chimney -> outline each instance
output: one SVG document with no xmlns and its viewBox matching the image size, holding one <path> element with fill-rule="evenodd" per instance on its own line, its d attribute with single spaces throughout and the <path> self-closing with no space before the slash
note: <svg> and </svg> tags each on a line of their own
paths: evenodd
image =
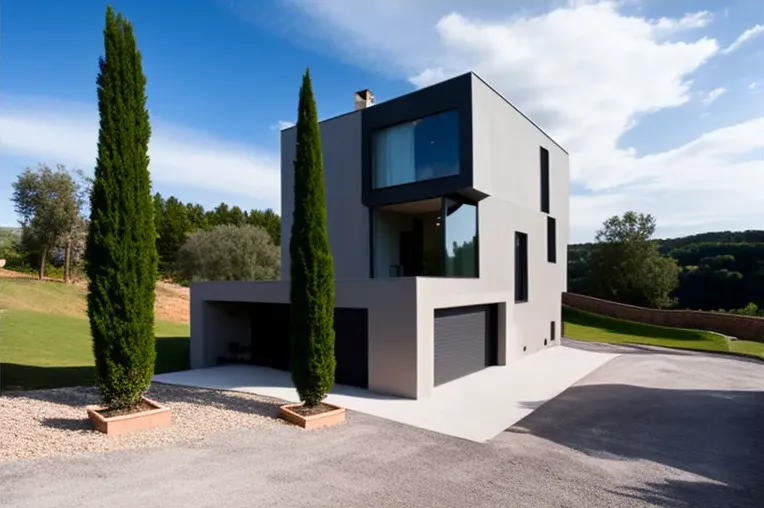
<svg viewBox="0 0 764 508">
<path fill-rule="evenodd" d="M 354 110 L 358 110 L 366 108 L 372 104 L 374 99 L 373 95 L 369 89 L 365 89 L 355 93 L 355 103 Z"/>
</svg>

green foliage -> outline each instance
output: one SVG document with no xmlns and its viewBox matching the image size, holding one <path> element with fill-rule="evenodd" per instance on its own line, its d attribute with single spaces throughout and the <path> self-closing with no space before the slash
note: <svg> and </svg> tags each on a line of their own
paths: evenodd
<svg viewBox="0 0 764 508">
<path fill-rule="evenodd" d="M 84 198 L 81 172 L 70 173 L 63 165 L 57 165 L 55 170 L 43 164 L 39 164 L 36 170 L 28 168 L 21 173 L 13 184 L 13 195 L 12 200 L 22 226 L 26 253 L 36 253 L 40 278 L 44 277 L 46 263 L 52 250 L 73 238 L 82 224 L 81 214 Z"/>
<path fill-rule="evenodd" d="M 764 309 L 759 308 L 755 303 L 749 302 L 745 307 L 738 309 L 731 309 L 729 310 L 719 309 L 719 312 L 726 313 L 749 316 L 758 317 L 764 317 Z"/>
<path fill-rule="evenodd" d="M 622 217 L 614 216 L 605 221 L 603 227 L 596 235 L 597 242 L 592 251 L 590 261 L 591 277 L 590 282 L 593 295 L 609 300 L 634 305 L 662 308 L 670 306 L 672 302 L 669 296 L 678 285 L 680 269 L 675 260 L 660 255 L 656 242 L 651 239 L 655 229 L 655 219 L 649 215 L 639 214 L 630 211 L 625 213 Z"/>
<path fill-rule="evenodd" d="M 294 212 L 290 244 L 291 266 L 291 283 L 290 287 L 292 331 L 291 366 L 292 378 L 301 400 L 309 407 L 321 402 L 334 384 L 336 361 L 334 353 L 334 267 L 329 245 L 326 221 L 326 201 L 321 140 L 316 108 L 309 72 L 307 69 L 300 90 L 297 129 L 297 141 L 294 186 Z"/>
<path fill-rule="evenodd" d="M 454 241 L 452 244 L 451 255 L 447 254 L 446 259 L 446 273 L 457 276 L 464 277 L 476 277 L 478 274 L 476 270 L 477 266 L 476 260 L 477 254 L 477 237 L 473 235 L 473 238 L 460 243 Z"/>
<path fill-rule="evenodd" d="M 158 192 L 154 197 L 155 224 L 157 235 L 157 240 L 156 244 L 160 262 L 159 267 L 161 272 L 167 274 L 174 273 L 176 268 L 176 257 L 179 250 L 192 232 L 196 229 L 190 220 L 187 207 L 173 196 L 164 201 Z"/>
<path fill-rule="evenodd" d="M 679 308 L 707 310 L 711 311 L 721 308 L 744 308 L 750 301 L 760 308 L 764 307 L 764 231 L 751 230 L 740 232 L 714 232 L 671 239 L 657 240 L 661 254 L 674 258 L 681 267 L 679 285 L 671 295 L 678 303 Z M 591 258 L 595 243 L 569 245 L 568 266 L 568 290 L 575 293 L 594 294 L 590 284 Z"/>
<path fill-rule="evenodd" d="M 159 255 L 159 269 L 161 275 L 183 282 L 180 265 L 177 258 L 179 251 L 189 237 L 200 231 L 210 231 L 213 227 L 226 225 L 241 226 L 249 225 L 262 228 L 268 233 L 274 245 L 280 245 L 281 217 L 270 209 L 243 211 L 238 206 L 230 207 L 224 203 L 207 212 L 200 204 L 184 203 L 173 196 L 165 199 L 158 193 L 154 197 L 154 211 L 157 236 L 156 242 Z"/>
<path fill-rule="evenodd" d="M 116 18 L 110 5 L 107 10 L 104 34 L 105 54 L 99 61 L 100 72 L 97 79 L 100 120 L 97 160 L 91 198 L 91 214 L 86 249 L 86 271 L 89 281 L 87 301 L 98 385 L 105 403 L 109 407 L 126 407 L 136 404 L 149 386 L 155 364 L 154 307 L 157 266 L 156 236 L 149 170 L 148 145 L 151 132 L 145 94 L 146 81 L 132 26 L 120 13 Z"/>
<path fill-rule="evenodd" d="M 188 238 L 178 253 L 177 260 L 180 274 L 185 280 L 194 281 L 226 280 L 230 281 L 251 280 L 272 280 L 280 277 L 280 249 L 272 243 L 270 236 L 263 228 L 247 225 L 238 226 L 232 225 L 220 225 L 208 231 L 200 230 Z"/>
<path fill-rule="evenodd" d="M 20 228 L 0 228 L 0 259 L 5 259 L 7 260 L 12 257 L 16 257 L 20 252 L 21 237 L 22 231 Z"/>
</svg>

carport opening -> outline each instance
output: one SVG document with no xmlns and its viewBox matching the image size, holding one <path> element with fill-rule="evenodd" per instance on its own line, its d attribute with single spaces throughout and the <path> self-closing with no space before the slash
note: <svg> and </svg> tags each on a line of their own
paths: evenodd
<svg viewBox="0 0 764 508">
<path fill-rule="evenodd" d="M 224 323 L 214 334 L 216 356 L 218 364 L 242 363 L 268 367 L 286 371 L 290 370 L 291 326 L 290 305 L 275 303 L 256 303 L 216 302 L 215 305 L 226 318 Z M 357 308 L 335 308 L 335 357 L 337 361 L 335 376 L 335 383 L 364 388 L 368 388 L 368 310 Z"/>
</svg>

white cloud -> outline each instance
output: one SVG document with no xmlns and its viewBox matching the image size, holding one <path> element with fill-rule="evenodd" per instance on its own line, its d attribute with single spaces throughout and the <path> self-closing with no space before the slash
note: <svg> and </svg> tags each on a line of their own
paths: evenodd
<svg viewBox="0 0 764 508">
<path fill-rule="evenodd" d="M 744 31 L 731 45 L 724 49 L 723 53 L 730 53 L 739 49 L 740 47 L 761 36 L 764 35 L 764 25 L 756 25 L 751 28 Z"/>
<path fill-rule="evenodd" d="M 656 36 L 669 36 L 684 30 L 689 30 L 702 28 L 708 25 L 713 19 L 713 15 L 707 11 L 701 11 L 696 13 L 689 13 L 681 18 L 661 18 L 656 21 L 652 22 L 653 26 L 653 34 Z"/>
<path fill-rule="evenodd" d="M 279 209 L 280 183 L 278 154 L 244 145 L 222 141 L 207 134 L 168 123 L 152 117 L 152 135 L 149 148 L 151 177 L 153 181 L 219 191 L 239 195 L 259 201 L 259 205 Z M 95 162 L 98 127 L 97 110 L 81 104 L 64 103 L 36 98 L 6 98 L 0 105 L 0 153 L 28 157 L 51 163 L 61 162 L 91 172 Z"/>
<path fill-rule="evenodd" d="M 751 91 L 752 90 L 756 89 L 757 85 L 757 83 L 755 82 L 751 82 L 748 87 Z"/>
<path fill-rule="evenodd" d="M 750 159 L 752 151 L 764 145 L 761 120 L 756 119 L 710 133 L 671 151 L 651 155 L 620 145 L 622 137 L 646 115 L 684 105 L 690 100 L 693 74 L 720 51 L 716 40 L 696 33 L 712 20 L 705 10 L 676 18 L 649 19 L 621 12 L 619 1 L 573 1 L 545 13 L 513 12 L 512 2 L 391 2 L 387 0 L 368 0 L 360 10 L 350 0 L 326 2 L 288 0 L 313 19 L 311 36 L 322 36 L 348 62 L 395 77 L 406 77 L 419 87 L 471 70 L 480 74 L 571 151 L 572 181 L 585 191 L 571 198 L 573 240 L 586 240 L 607 216 L 632 209 L 657 215 L 661 234 L 692 232 L 713 227 L 744 228 L 764 223 L 764 194 L 752 190 L 764 188 L 764 163 Z"/>
<path fill-rule="evenodd" d="M 727 92 L 727 89 L 723 87 L 715 88 L 703 96 L 702 101 L 703 105 L 710 105 L 715 101 L 722 95 Z"/>
<path fill-rule="evenodd" d="M 290 121 L 283 120 L 279 120 L 275 125 L 271 126 L 271 130 L 276 130 L 280 131 L 286 129 L 287 129 L 295 125 L 295 123 Z"/>
</svg>

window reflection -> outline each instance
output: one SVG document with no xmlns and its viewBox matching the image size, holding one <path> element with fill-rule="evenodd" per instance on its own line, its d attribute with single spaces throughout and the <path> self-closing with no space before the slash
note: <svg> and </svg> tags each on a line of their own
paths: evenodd
<svg viewBox="0 0 764 508">
<path fill-rule="evenodd" d="M 460 170 L 459 165 L 460 154 L 459 139 L 459 120 L 458 109 L 446 112 L 383 129 L 372 134 L 372 167 L 374 188 L 381 188 L 451 176 L 458 175 Z"/>
<path fill-rule="evenodd" d="M 478 258 L 477 206 L 469 203 L 445 199 L 446 213 L 445 226 L 446 276 L 455 277 L 478 277 Z"/>
</svg>

